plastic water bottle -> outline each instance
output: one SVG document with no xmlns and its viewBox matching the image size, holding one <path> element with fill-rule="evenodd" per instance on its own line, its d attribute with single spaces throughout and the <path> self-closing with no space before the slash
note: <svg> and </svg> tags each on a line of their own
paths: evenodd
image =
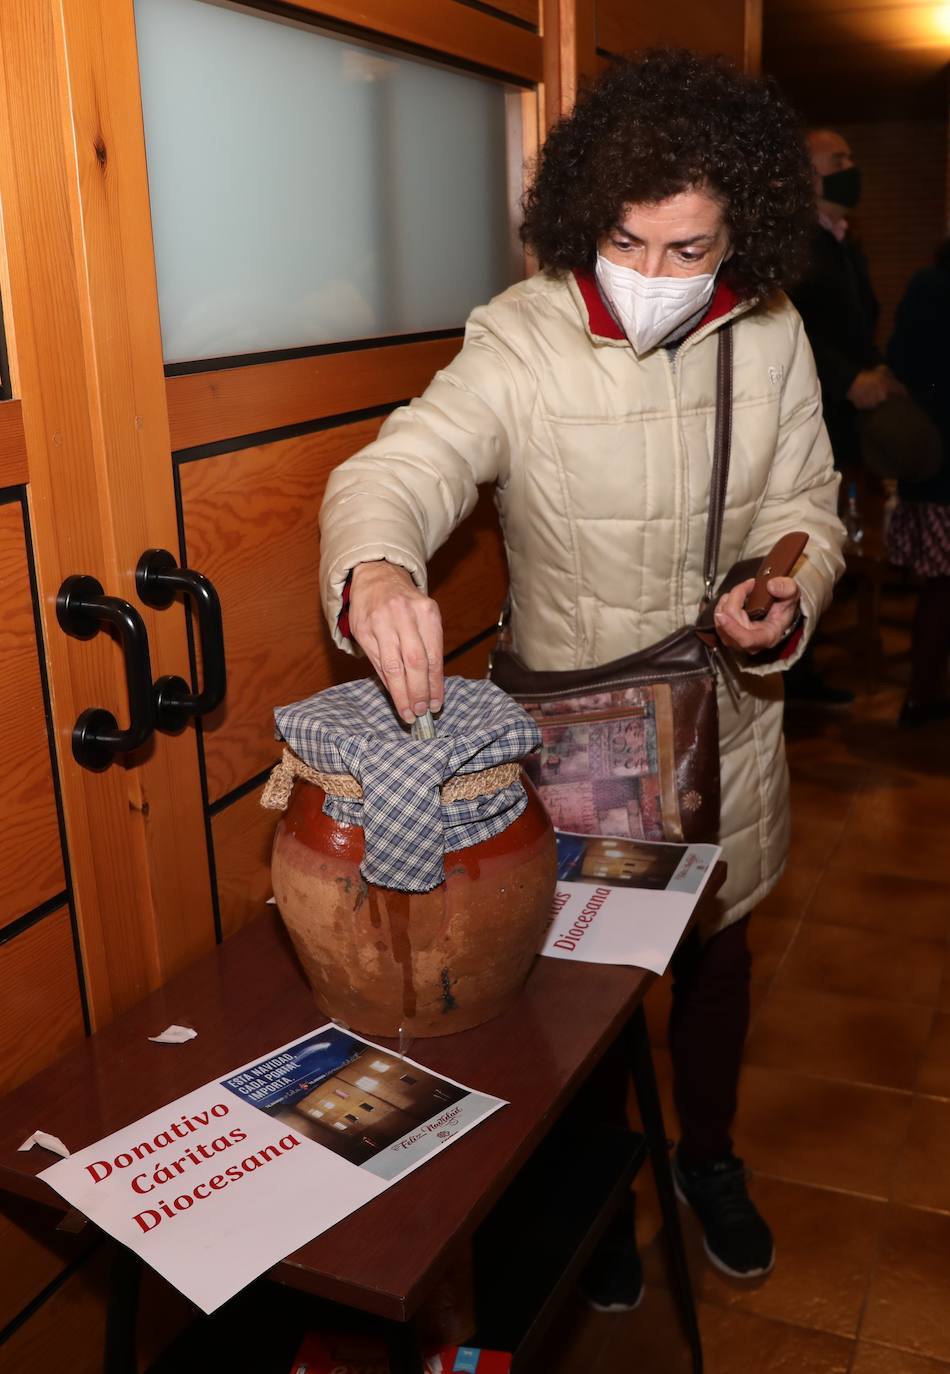
<svg viewBox="0 0 950 1374">
<path fill-rule="evenodd" d="M 852 480 L 847 489 L 847 500 L 844 515 L 844 523 L 846 530 L 849 544 L 856 552 L 861 550 L 864 533 L 858 502 L 857 484 Z"/>
</svg>

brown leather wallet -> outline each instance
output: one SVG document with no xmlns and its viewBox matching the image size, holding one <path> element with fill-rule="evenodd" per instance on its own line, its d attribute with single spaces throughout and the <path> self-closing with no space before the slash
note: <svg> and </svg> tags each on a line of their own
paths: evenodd
<svg viewBox="0 0 950 1374">
<path fill-rule="evenodd" d="M 808 541 L 809 535 L 800 531 L 793 531 L 780 538 L 769 554 L 763 559 L 755 573 L 755 583 L 746 600 L 744 608 L 751 621 L 760 621 L 766 617 L 775 599 L 768 592 L 768 581 L 773 578 L 789 576 L 800 558 Z"/>
</svg>

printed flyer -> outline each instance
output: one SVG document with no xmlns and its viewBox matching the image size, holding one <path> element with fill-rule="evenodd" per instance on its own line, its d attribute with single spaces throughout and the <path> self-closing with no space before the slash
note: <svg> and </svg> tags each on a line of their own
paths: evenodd
<svg viewBox="0 0 950 1374">
<path fill-rule="evenodd" d="M 506 1104 L 427 1071 L 421 1065 L 329 1024 L 195 1091 L 45 1170 L 40 1176 L 78 1210 L 134 1252 L 206 1312 L 210 1312 L 287 1255 L 368 1202 Z"/>
<path fill-rule="evenodd" d="M 552 919 L 540 951 L 545 956 L 584 962 L 632 965 L 663 974 L 722 850 L 718 846 L 675 844 L 557 832 L 558 876 Z"/>
</svg>

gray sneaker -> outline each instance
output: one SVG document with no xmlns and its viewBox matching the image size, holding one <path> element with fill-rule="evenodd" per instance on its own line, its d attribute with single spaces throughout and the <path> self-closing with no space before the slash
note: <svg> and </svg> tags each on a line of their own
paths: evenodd
<svg viewBox="0 0 950 1374">
<path fill-rule="evenodd" d="M 731 1154 L 696 1169 L 685 1169 L 676 1153 L 673 1160 L 674 1183 L 680 1200 L 691 1205 L 703 1228 L 705 1250 L 714 1267 L 733 1278 L 752 1279 L 768 1275 L 774 1264 L 775 1254 L 772 1233 L 747 1193 L 747 1173 L 742 1160 Z"/>
<path fill-rule="evenodd" d="M 629 1205 L 625 1204 L 606 1230 L 578 1282 L 578 1287 L 587 1305 L 596 1311 L 604 1313 L 617 1313 L 635 1310 L 641 1303 L 644 1293 L 643 1273 L 636 1242 L 634 1200 L 631 1194 Z"/>
</svg>

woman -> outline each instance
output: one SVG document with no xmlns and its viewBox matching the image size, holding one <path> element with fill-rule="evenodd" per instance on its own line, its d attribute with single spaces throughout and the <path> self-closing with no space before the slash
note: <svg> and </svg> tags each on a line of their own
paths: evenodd
<svg viewBox="0 0 950 1374">
<path fill-rule="evenodd" d="M 796 660 L 828 601 L 841 566 L 837 490 L 813 360 L 797 314 L 779 290 L 799 269 L 815 222 L 811 170 L 796 119 L 770 83 L 748 79 L 717 61 L 682 52 L 657 52 L 611 68 L 552 131 L 541 154 L 521 233 L 543 269 L 471 315 L 462 352 L 416 402 L 390 416 L 376 441 L 335 470 L 323 508 L 321 578 L 325 609 L 340 645 L 352 649 L 345 632 L 368 654 L 406 721 L 443 700 L 439 611 L 426 594 L 426 561 L 473 508 L 479 483 L 493 482 L 509 563 L 512 647 L 532 670 L 591 667 L 645 648 L 695 617 L 700 602 L 714 426 L 717 332 L 731 322 L 736 347 L 732 459 L 719 576 L 738 559 L 767 554 L 779 536 L 797 528 L 809 534 L 808 554 L 795 576 L 770 582 L 775 601 L 765 620 L 753 624 L 743 610 L 747 582 L 721 600 L 715 622 L 743 671 L 738 705 L 721 698 L 722 842 L 729 868 L 715 927 L 687 941 L 675 959 L 671 1044 L 681 1136 L 675 1162 L 678 1185 L 700 1216 L 713 1262 L 742 1278 L 766 1273 L 772 1262 L 772 1236 L 748 1196 L 742 1163 L 733 1156 L 730 1132 L 748 1016 L 747 914 L 781 876 L 788 845 L 788 785 L 783 746 L 781 670 Z M 587 1284 L 601 1307 L 630 1307 L 637 1298 L 640 1270 L 628 1248 Z"/>
<path fill-rule="evenodd" d="M 941 248 L 932 267 L 917 272 L 899 306 L 888 355 L 890 367 L 937 426 L 943 439 L 944 461 L 938 473 L 927 481 L 899 484 L 899 499 L 888 528 L 888 550 L 891 561 L 914 571 L 922 581 L 912 632 L 910 685 L 898 719 L 903 728 L 911 728 L 950 717 L 950 704 L 944 695 L 944 682 L 950 650 L 950 387 L 950 239 Z"/>
</svg>

